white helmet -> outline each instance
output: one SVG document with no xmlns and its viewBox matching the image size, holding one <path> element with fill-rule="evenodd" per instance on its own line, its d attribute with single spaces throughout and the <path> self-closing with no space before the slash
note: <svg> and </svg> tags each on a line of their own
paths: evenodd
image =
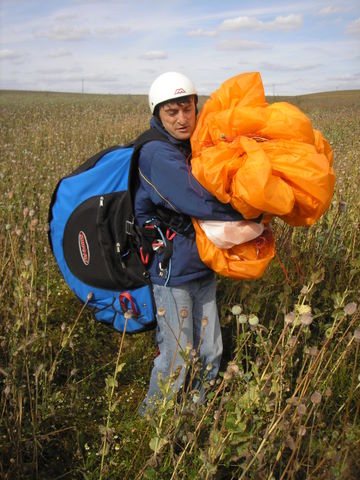
<svg viewBox="0 0 360 480">
<path fill-rule="evenodd" d="M 190 95 L 198 95 L 194 85 L 189 78 L 182 74 L 175 72 L 166 72 L 155 79 L 150 88 L 149 93 L 149 104 L 151 112 L 154 113 L 154 110 L 157 105 L 168 100 L 175 99 Z"/>
</svg>

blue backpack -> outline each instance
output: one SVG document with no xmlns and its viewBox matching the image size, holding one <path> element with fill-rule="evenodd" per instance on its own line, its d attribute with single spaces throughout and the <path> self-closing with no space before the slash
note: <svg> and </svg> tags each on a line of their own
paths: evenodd
<svg viewBox="0 0 360 480">
<path fill-rule="evenodd" d="M 133 199 L 139 153 L 142 146 L 152 140 L 169 141 L 155 129 L 149 129 L 129 145 L 111 147 L 102 151 L 86 161 L 72 173 L 59 181 L 52 196 L 49 212 L 49 237 L 51 248 L 63 277 L 68 285 L 80 300 L 93 310 L 96 319 L 109 325 L 120 332 L 135 333 L 154 328 L 156 320 L 152 290 L 148 272 L 146 267 L 152 259 L 152 242 L 156 233 L 152 228 L 139 228 L 134 218 Z"/>
</svg>

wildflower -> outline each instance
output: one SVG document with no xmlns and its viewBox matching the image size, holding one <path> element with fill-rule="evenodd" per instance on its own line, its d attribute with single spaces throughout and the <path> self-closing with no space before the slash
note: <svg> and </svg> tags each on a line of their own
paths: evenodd
<svg viewBox="0 0 360 480">
<path fill-rule="evenodd" d="M 239 324 L 243 324 L 247 323 L 247 316 L 244 314 L 242 314 L 237 317 L 237 320 Z"/>
<path fill-rule="evenodd" d="M 188 309 L 184 307 L 184 308 L 181 309 L 180 313 L 180 317 L 184 319 L 185 318 L 187 318 L 188 314 Z"/>
<path fill-rule="evenodd" d="M 354 314 L 356 312 L 357 308 L 357 304 L 354 302 L 352 302 L 345 305 L 344 310 L 345 315 L 349 315 L 350 316 Z"/>
<path fill-rule="evenodd" d="M 6 224 L 5 229 L 7 231 L 9 231 L 11 228 L 11 224 Z"/>
<path fill-rule="evenodd" d="M 306 432 L 306 430 L 305 426 L 300 426 L 298 431 L 298 435 L 301 436 L 305 436 Z"/>
<path fill-rule="evenodd" d="M 315 405 L 321 404 L 320 403 L 322 399 L 322 396 L 320 392 L 319 391 L 315 391 L 311 396 L 310 398 L 312 403 Z"/>
<path fill-rule="evenodd" d="M 295 346 L 297 339 L 297 337 L 296 336 L 292 336 L 288 339 L 288 343 L 290 347 L 291 347 Z"/>
<path fill-rule="evenodd" d="M 165 316 L 166 311 L 165 308 L 161 307 L 159 307 L 158 310 L 158 312 L 157 312 L 159 316 Z"/>
<path fill-rule="evenodd" d="M 232 378 L 232 373 L 231 373 L 227 371 L 225 372 L 223 377 L 225 381 L 230 381 Z"/>
</svg>

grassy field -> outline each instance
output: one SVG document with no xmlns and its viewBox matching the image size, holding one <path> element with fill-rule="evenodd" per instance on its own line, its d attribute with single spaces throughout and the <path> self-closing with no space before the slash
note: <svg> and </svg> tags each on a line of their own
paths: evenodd
<svg viewBox="0 0 360 480">
<path fill-rule="evenodd" d="M 312 228 L 294 228 L 274 220 L 277 255 L 261 280 L 254 282 L 235 282 L 222 278 L 217 279 L 225 349 L 220 378 L 212 385 L 205 384 L 208 402 L 195 408 L 189 392 L 182 392 L 178 402 L 164 401 L 151 418 L 141 419 L 136 415 L 137 407 L 145 395 L 155 351 L 153 332 L 126 337 L 96 323 L 73 296 L 62 279 L 49 250 L 47 217 L 50 196 L 58 180 L 89 156 L 108 146 L 128 142 L 147 127 L 149 119 L 147 98 L 139 96 L 92 95 L 2 91 L 0 95 L 1 120 L 0 203 L 0 376 L 1 382 L 0 477 L 6 479 L 185 479 L 281 479 L 360 479 L 360 245 L 359 241 L 360 221 L 360 91 L 334 92 L 287 98 L 273 98 L 268 101 L 287 100 L 299 106 L 331 143 L 335 153 L 336 189 L 330 211 Z M 196 374 L 198 365 L 196 357 L 187 358 L 190 371 Z M 260 320 L 256 327 L 248 323 L 255 316 Z"/>
</svg>

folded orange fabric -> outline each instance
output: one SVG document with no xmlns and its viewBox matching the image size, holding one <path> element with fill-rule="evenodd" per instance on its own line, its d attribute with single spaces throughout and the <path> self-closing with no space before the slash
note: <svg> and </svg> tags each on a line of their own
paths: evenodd
<svg viewBox="0 0 360 480">
<path fill-rule="evenodd" d="M 212 93 L 199 114 L 196 128 L 191 138 L 192 150 L 192 173 L 203 186 L 223 203 L 229 203 L 248 220 L 263 214 L 267 221 L 275 215 L 294 226 L 314 224 L 329 207 L 333 194 L 335 178 L 332 166 L 333 158 L 332 149 L 319 131 L 313 129 L 310 119 L 295 106 L 285 102 L 267 104 L 260 74 L 256 72 L 238 75 L 224 82 L 218 90 Z M 275 247 L 269 227 L 262 240 L 257 239 L 229 250 L 215 248 L 194 219 L 200 257 L 212 270 L 232 278 L 260 278 L 275 252 Z M 239 252 L 235 253 L 234 249 L 239 248 Z"/>
</svg>

